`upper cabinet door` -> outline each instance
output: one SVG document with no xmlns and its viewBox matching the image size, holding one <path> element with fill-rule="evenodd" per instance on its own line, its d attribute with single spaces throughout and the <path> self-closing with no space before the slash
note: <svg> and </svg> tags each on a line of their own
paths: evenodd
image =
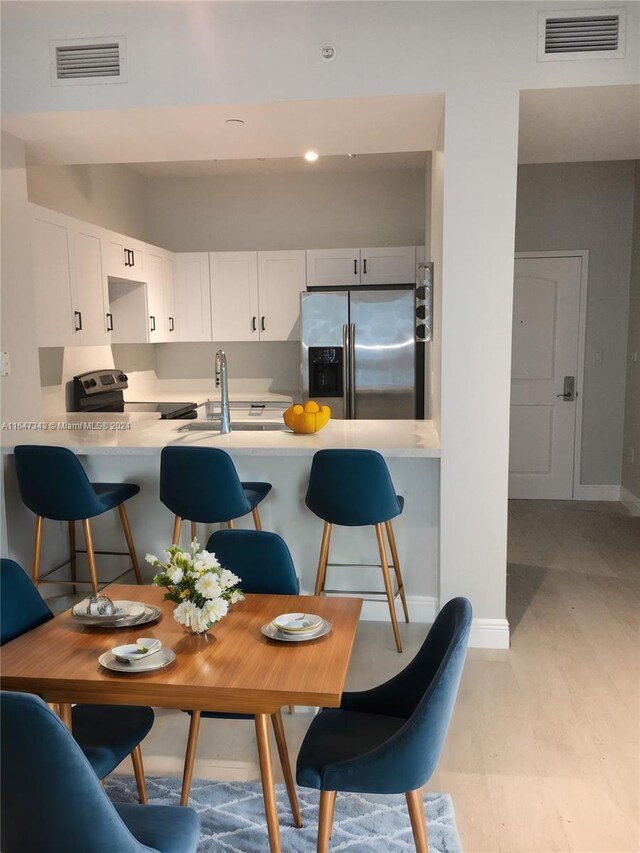
<svg viewBox="0 0 640 853">
<path fill-rule="evenodd" d="M 32 210 L 33 216 L 31 222 L 31 241 L 36 311 L 36 326 L 38 347 L 54 347 L 74 345 L 77 332 L 73 331 L 81 322 L 74 323 L 75 298 L 72 299 L 71 256 L 69 226 L 66 218 L 51 211 L 33 206 Z"/>
<path fill-rule="evenodd" d="M 162 256 L 162 281 L 163 311 L 161 327 L 162 340 L 169 342 L 176 340 L 176 311 L 175 288 L 175 267 L 174 254 L 165 252 Z"/>
<path fill-rule="evenodd" d="M 164 332 L 164 325 L 163 272 L 162 256 L 159 252 L 147 251 L 145 255 L 145 279 L 147 288 L 148 326 L 149 342 L 160 342 L 166 339 Z"/>
<path fill-rule="evenodd" d="M 103 273 L 102 242 L 99 229 L 85 228 L 81 222 L 72 231 L 72 253 L 73 259 L 72 274 L 75 279 L 75 291 L 77 298 L 77 310 L 80 314 L 82 329 L 78 334 L 76 343 L 84 345 L 103 345 L 110 343 L 110 329 L 112 325 L 107 317 L 108 307 L 108 291 L 106 285 L 106 277 Z"/>
<path fill-rule="evenodd" d="M 257 252 L 216 252 L 210 254 L 210 266 L 212 327 L 213 341 L 238 341 L 259 340 L 259 324 Z"/>
<path fill-rule="evenodd" d="M 144 257 L 141 247 L 124 236 L 114 233 L 109 233 L 105 239 L 105 271 L 107 276 L 128 279 L 136 281 L 143 281 Z"/>
<path fill-rule="evenodd" d="M 306 250 L 307 272 L 307 287 L 316 286 L 340 286 L 360 284 L 360 248 L 347 249 Z"/>
<path fill-rule="evenodd" d="M 360 249 L 361 257 L 361 285 L 368 285 L 407 284 L 416 282 L 416 269 L 415 246 L 407 247 L 375 248 L 364 248 Z"/>
<path fill-rule="evenodd" d="M 300 340 L 299 322 L 300 304 L 300 293 L 305 290 L 306 281 L 305 266 L 305 251 L 283 251 L 258 252 L 259 306 L 260 310 L 259 323 L 260 341 Z"/>
<path fill-rule="evenodd" d="M 180 253 L 175 256 L 175 319 L 176 329 L 172 339 L 179 341 L 212 341 L 211 322 L 211 305 L 209 263 L 209 253 L 201 253 Z"/>
</svg>

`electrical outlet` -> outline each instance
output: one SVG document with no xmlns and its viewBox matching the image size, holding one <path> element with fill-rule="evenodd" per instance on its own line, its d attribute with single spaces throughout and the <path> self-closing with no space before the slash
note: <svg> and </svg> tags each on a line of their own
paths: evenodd
<svg viewBox="0 0 640 853">
<path fill-rule="evenodd" d="M 8 351 L 3 351 L 1 357 L 0 376 L 6 376 L 10 375 L 11 370 L 10 361 L 10 356 Z"/>
<path fill-rule="evenodd" d="M 597 350 L 593 351 L 593 363 L 597 364 L 601 364 L 603 361 L 603 351 L 601 350 Z"/>
<path fill-rule="evenodd" d="M 635 464 L 635 448 L 632 446 L 630 449 L 629 455 L 630 459 L 630 464 L 633 465 Z"/>
<path fill-rule="evenodd" d="M 630 358 L 631 362 L 637 362 L 638 360 L 638 354 L 637 352 L 633 352 L 630 354 Z"/>
</svg>

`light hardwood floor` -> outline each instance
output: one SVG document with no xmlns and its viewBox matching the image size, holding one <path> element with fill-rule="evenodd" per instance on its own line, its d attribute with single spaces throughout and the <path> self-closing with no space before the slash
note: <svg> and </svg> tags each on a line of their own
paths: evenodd
<svg viewBox="0 0 640 853">
<path fill-rule="evenodd" d="M 470 650 L 454 718 L 440 765 L 428 789 L 451 792 L 465 852 L 516 853 L 563 851 L 630 853 L 640 850 L 638 823 L 639 759 L 640 519 L 628 517 L 620 504 L 517 501 L 510 506 L 508 610 L 513 642 L 510 651 Z M 258 778 L 258 767 L 252 723 L 203 720 L 195 776 L 203 778 Z M 426 625 L 401 626 L 405 654 L 397 655 L 388 623 L 361 623 L 348 686 L 359 689 L 382 681 L 410 660 L 426 634 Z M 181 772 L 189 718 L 182 713 L 159 712 L 156 725 L 142 747 L 149 776 Z M 284 715 L 291 753 L 294 757 L 310 720 L 310 714 Z"/>
</svg>

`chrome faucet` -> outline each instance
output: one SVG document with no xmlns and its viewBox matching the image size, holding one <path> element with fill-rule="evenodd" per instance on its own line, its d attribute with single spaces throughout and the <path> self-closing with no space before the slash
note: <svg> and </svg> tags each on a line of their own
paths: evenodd
<svg viewBox="0 0 640 853">
<path fill-rule="evenodd" d="M 229 403 L 228 380 L 226 355 L 223 350 L 218 350 L 216 354 L 215 363 L 215 367 L 216 387 L 220 386 L 221 392 L 221 404 L 220 433 L 227 434 L 231 432 Z"/>
</svg>

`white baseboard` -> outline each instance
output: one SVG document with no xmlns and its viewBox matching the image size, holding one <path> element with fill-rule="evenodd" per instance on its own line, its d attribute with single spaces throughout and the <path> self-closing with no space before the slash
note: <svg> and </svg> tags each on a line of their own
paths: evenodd
<svg viewBox="0 0 640 853">
<path fill-rule="evenodd" d="M 633 516 L 640 516 L 640 498 L 624 487 L 620 487 L 620 500 Z"/>
<path fill-rule="evenodd" d="M 620 501 L 621 490 L 621 486 L 617 485 L 589 485 L 581 484 L 574 487 L 574 500 L 595 501 Z"/>
<path fill-rule="evenodd" d="M 469 646 L 473 648 L 498 649 L 510 649 L 510 638 L 509 625 L 507 619 L 474 619 L 470 637 Z M 440 608 L 437 598 L 428 596 L 407 596 L 407 602 L 412 623 L 432 625 Z M 385 597 L 378 598 L 364 598 L 361 616 L 361 620 L 368 621 L 389 622 L 389 617 L 388 605 Z M 341 591 L 328 594 L 349 597 L 363 597 L 355 593 Z M 396 606 L 399 622 L 403 621 L 400 602 L 396 598 Z"/>
<path fill-rule="evenodd" d="M 471 631 L 469 643 L 469 648 L 498 649 L 510 649 L 510 633 L 508 620 L 502 619 L 474 618 Z"/>
</svg>

